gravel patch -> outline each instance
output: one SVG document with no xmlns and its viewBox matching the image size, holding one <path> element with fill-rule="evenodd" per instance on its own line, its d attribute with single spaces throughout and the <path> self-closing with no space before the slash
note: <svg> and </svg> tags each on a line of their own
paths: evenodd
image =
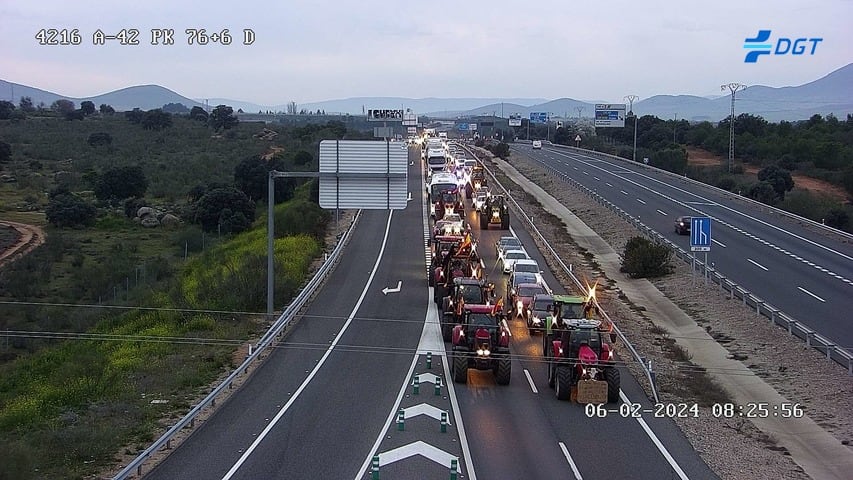
<svg viewBox="0 0 853 480">
<path fill-rule="evenodd" d="M 800 403 L 808 416 L 849 447 L 853 437 L 853 382 L 845 370 L 759 315 L 736 300 L 732 301 L 715 286 L 706 288 L 698 276 L 694 286 L 689 266 L 674 258 L 675 273 L 653 282 L 657 288 L 718 340 L 732 355 L 762 378 L 790 401 Z M 725 400 L 726 392 L 705 384 L 700 369 L 681 356 L 671 337 L 655 329 L 640 307 L 630 303 L 611 280 L 600 271 L 591 254 L 579 251 L 563 228 L 561 221 L 543 210 L 537 201 L 499 172 L 499 180 L 508 188 L 524 210 L 535 217 L 543 235 L 566 264 L 573 264 L 577 277 L 599 283 L 598 300 L 641 354 L 654 362 L 661 401 L 667 403 L 696 402 L 709 404 Z M 680 418 L 675 421 L 708 465 L 723 479 L 762 478 L 809 478 L 782 447 L 745 419 L 714 419 L 708 407 L 702 407 L 699 418 Z M 638 230 L 581 192 L 547 174 L 537 163 L 514 151 L 510 161 L 514 167 L 565 205 L 617 251 L 622 252 L 628 239 L 641 234 Z M 632 360 L 627 367 L 641 383 L 647 383 L 641 369 Z M 568 278 L 561 274 L 556 276 L 564 287 L 573 286 Z M 553 272 L 560 270 L 554 259 L 544 254 Z M 488 167 L 495 167 L 487 156 L 481 156 Z M 631 359 L 630 353 L 622 351 L 621 358 Z"/>
</svg>

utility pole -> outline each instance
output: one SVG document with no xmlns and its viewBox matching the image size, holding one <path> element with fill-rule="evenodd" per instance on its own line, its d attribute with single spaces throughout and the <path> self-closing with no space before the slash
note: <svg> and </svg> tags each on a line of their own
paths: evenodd
<svg viewBox="0 0 853 480">
<path fill-rule="evenodd" d="M 721 85 L 721 90 L 724 91 L 729 88 L 731 95 L 731 102 L 730 125 L 729 153 L 728 160 L 728 172 L 731 173 L 734 156 L 734 134 L 735 112 L 735 95 L 736 91 L 747 88 L 747 85 L 732 82 L 728 84 Z"/>
<path fill-rule="evenodd" d="M 676 136 L 677 128 L 677 113 L 675 113 L 675 120 L 673 132 L 673 143 L 676 144 L 677 144 Z"/>
<path fill-rule="evenodd" d="M 633 102 L 639 98 L 637 95 L 629 95 L 622 98 L 629 102 L 629 116 L 633 116 L 634 120 L 634 127 L 633 150 L 633 161 L 636 162 L 636 156 L 637 134 L 637 124 L 638 120 L 637 116 L 633 113 Z"/>
</svg>

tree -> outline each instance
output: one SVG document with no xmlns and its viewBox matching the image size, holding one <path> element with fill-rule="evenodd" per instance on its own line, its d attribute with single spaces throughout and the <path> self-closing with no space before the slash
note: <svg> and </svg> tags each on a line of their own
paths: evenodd
<svg viewBox="0 0 853 480">
<path fill-rule="evenodd" d="M 107 170 L 97 177 L 94 188 L 94 192 L 97 198 L 101 200 L 112 201 L 122 200 L 132 197 L 144 197 L 148 184 L 147 180 L 141 167 L 137 166 L 124 166 L 112 168 Z"/>
<path fill-rule="evenodd" d="M 748 196 L 754 200 L 770 205 L 773 205 L 779 200 L 775 188 L 769 183 L 764 181 L 760 181 L 751 186 L 748 191 Z"/>
<path fill-rule="evenodd" d="M 284 166 L 276 159 L 268 162 L 257 156 L 245 158 L 236 166 L 234 172 L 235 186 L 254 202 L 261 200 L 266 200 L 268 193 L 268 184 L 269 170 L 283 170 Z M 274 185 L 275 203 L 280 203 L 292 198 L 295 185 L 295 179 L 289 178 L 275 179 Z"/>
<path fill-rule="evenodd" d="M 237 125 L 239 121 L 234 115 L 232 107 L 224 105 L 218 105 L 210 114 L 208 122 L 215 130 L 229 129 Z"/>
<path fill-rule="evenodd" d="M 0 101 L 0 120 L 5 120 L 10 118 L 13 112 L 16 108 L 14 104 L 8 101 Z"/>
<path fill-rule="evenodd" d="M 133 110 L 129 111 L 125 111 L 125 118 L 132 123 L 138 124 L 141 123 L 143 118 L 144 118 L 145 112 L 138 108 L 134 108 Z"/>
<path fill-rule="evenodd" d="M 313 156 L 311 153 L 304 150 L 301 150 L 295 154 L 293 158 L 293 161 L 295 165 L 303 166 L 308 165 L 313 161 Z"/>
<path fill-rule="evenodd" d="M 221 222 L 227 223 L 231 229 L 238 227 L 241 220 L 237 214 L 241 214 L 247 221 L 247 226 L 254 220 L 255 204 L 242 192 L 233 187 L 226 187 L 212 189 L 203 195 L 194 205 L 193 218 L 194 222 L 201 224 L 203 230 L 210 232 L 218 230 Z M 230 230 L 235 233 L 241 230 Z"/>
<path fill-rule="evenodd" d="M 11 145 L 1 140 L 0 141 L 0 163 L 7 163 L 11 158 L 12 151 L 11 149 Z"/>
<path fill-rule="evenodd" d="M 19 104 L 19 108 L 23 111 L 27 113 L 31 113 L 36 110 L 32 100 L 30 96 L 21 97 Z"/>
<path fill-rule="evenodd" d="M 622 263 L 620 271 L 627 274 L 632 278 L 648 278 L 659 277 L 671 273 L 673 269 L 672 265 L 670 264 L 671 250 L 664 245 L 655 244 L 643 237 L 636 236 L 629 239 L 625 246 Z"/>
<path fill-rule="evenodd" d="M 112 138 L 110 134 L 105 132 L 97 132 L 89 135 L 88 140 L 88 144 L 93 147 L 98 146 L 103 146 L 110 145 L 112 141 Z"/>
<path fill-rule="evenodd" d="M 50 109 L 62 115 L 65 115 L 75 110 L 74 102 L 66 99 L 58 99 L 52 103 Z"/>
<path fill-rule="evenodd" d="M 758 178 L 760 182 L 766 182 L 770 184 L 775 192 L 779 199 L 784 200 L 785 193 L 792 190 L 794 186 L 794 182 L 790 173 L 776 165 L 771 165 L 764 168 L 758 172 Z"/>
<path fill-rule="evenodd" d="M 191 119 L 206 122 L 208 121 L 208 114 L 202 107 L 198 106 L 193 106 L 190 111 L 189 116 Z"/>
<path fill-rule="evenodd" d="M 83 101 L 80 105 L 80 109 L 83 113 L 85 116 L 89 116 L 95 113 L 95 106 L 93 102 L 91 101 Z"/>
<path fill-rule="evenodd" d="M 70 121 L 77 120 L 81 120 L 81 121 L 85 119 L 85 115 L 82 109 L 76 109 L 65 113 L 65 119 Z"/>
<path fill-rule="evenodd" d="M 184 105 L 180 103 L 167 103 L 162 107 L 162 111 L 167 113 L 178 114 L 185 114 L 191 111 L 190 109 Z"/>
<path fill-rule="evenodd" d="M 141 123 L 144 129 L 157 131 L 162 130 L 172 125 L 172 116 L 160 109 L 154 109 L 145 112 L 142 118 Z"/>
<path fill-rule="evenodd" d="M 64 191 L 50 197 L 48 205 L 45 210 L 46 218 L 53 225 L 59 227 L 71 227 L 78 228 L 92 225 L 97 215 L 97 210 L 92 204 L 77 196 L 71 193 Z"/>
<path fill-rule="evenodd" d="M 111 115 L 115 113 L 115 111 L 113 107 L 107 104 L 101 104 L 99 108 L 100 113 L 103 115 Z"/>
</svg>

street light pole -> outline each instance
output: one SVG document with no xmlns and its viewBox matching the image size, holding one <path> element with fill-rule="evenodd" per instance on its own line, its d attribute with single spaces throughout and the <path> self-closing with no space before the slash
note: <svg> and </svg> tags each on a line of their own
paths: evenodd
<svg viewBox="0 0 853 480">
<path fill-rule="evenodd" d="M 731 174 L 734 155 L 734 134 L 735 112 L 735 95 L 736 91 L 747 88 L 747 85 L 732 82 L 728 84 L 721 85 L 721 90 L 724 91 L 729 88 L 731 95 L 731 102 L 730 125 L 729 153 L 728 160 L 728 172 Z"/>
<path fill-rule="evenodd" d="M 629 95 L 624 97 L 625 100 L 629 102 L 629 115 L 634 117 L 634 127 L 633 150 L 633 161 L 636 162 L 636 156 L 637 134 L 637 125 L 638 119 L 636 115 L 633 111 L 633 102 L 639 98 L 637 95 Z"/>
</svg>

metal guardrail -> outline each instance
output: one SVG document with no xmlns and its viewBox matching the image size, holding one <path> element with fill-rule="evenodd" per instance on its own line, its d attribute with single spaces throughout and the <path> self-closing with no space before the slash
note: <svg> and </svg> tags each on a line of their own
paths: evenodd
<svg viewBox="0 0 853 480">
<path fill-rule="evenodd" d="M 698 259 L 694 259 L 692 255 L 641 221 L 596 192 L 549 165 L 539 162 L 543 167 L 558 178 L 587 194 L 600 204 L 606 207 L 634 226 L 655 243 L 665 245 L 671 249 L 677 257 L 692 265 L 695 270 L 701 273 L 707 284 L 708 280 L 718 285 L 721 290 L 728 292 L 730 299 L 739 298 L 745 306 L 754 308 L 757 314 L 767 317 L 772 323 L 786 328 L 789 334 L 794 335 L 806 342 L 806 345 L 821 351 L 830 359 L 847 368 L 849 375 L 853 376 L 853 353 L 835 342 L 811 329 L 801 322 L 760 298 Z"/>
<path fill-rule="evenodd" d="M 248 357 L 218 386 L 196 405 L 180 420 L 155 441 L 117 474 L 113 479 L 122 480 L 134 473 L 141 477 L 143 463 L 153 454 L 162 448 L 171 448 L 171 442 L 174 436 L 184 428 L 188 426 L 193 427 L 197 416 L 208 406 L 215 406 L 217 397 L 226 390 L 230 390 L 238 376 L 246 372 L 251 364 L 258 360 L 262 352 L 272 345 L 276 339 L 290 323 L 311 298 L 337 262 L 361 215 L 361 210 L 359 210 L 331 253 L 325 258 L 324 262 L 314 275 L 305 285 L 298 295 L 288 304 L 280 316 L 259 340 L 254 348 L 250 348 Z"/>
<path fill-rule="evenodd" d="M 504 187 L 497 179 L 492 171 L 483 164 L 485 170 L 491 177 L 495 184 L 499 186 L 504 193 L 506 198 L 510 200 L 513 207 L 527 223 L 527 224 L 556 260 L 566 275 L 568 275 L 572 280 L 579 291 L 586 292 L 587 288 L 574 274 L 571 268 L 564 263 L 557 253 L 535 225 L 532 218 L 525 212 L 510 194 L 509 190 Z M 654 371 L 650 359 L 647 364 L 645 359 L 639 354 L 615 322 L 613 322 L 607 313 L 598 303 L 596 298 L 595 303 L 596 307 L 601 314 L 613 327 L 618 336 L 631 353 L 645 374 L 649 382 L 651 391 L 655 402 L 659 402 L 659 396 L 657 390 Z M 465 146 L 469 153 L 477 158 L 477 155 Z"/>
</svg>

